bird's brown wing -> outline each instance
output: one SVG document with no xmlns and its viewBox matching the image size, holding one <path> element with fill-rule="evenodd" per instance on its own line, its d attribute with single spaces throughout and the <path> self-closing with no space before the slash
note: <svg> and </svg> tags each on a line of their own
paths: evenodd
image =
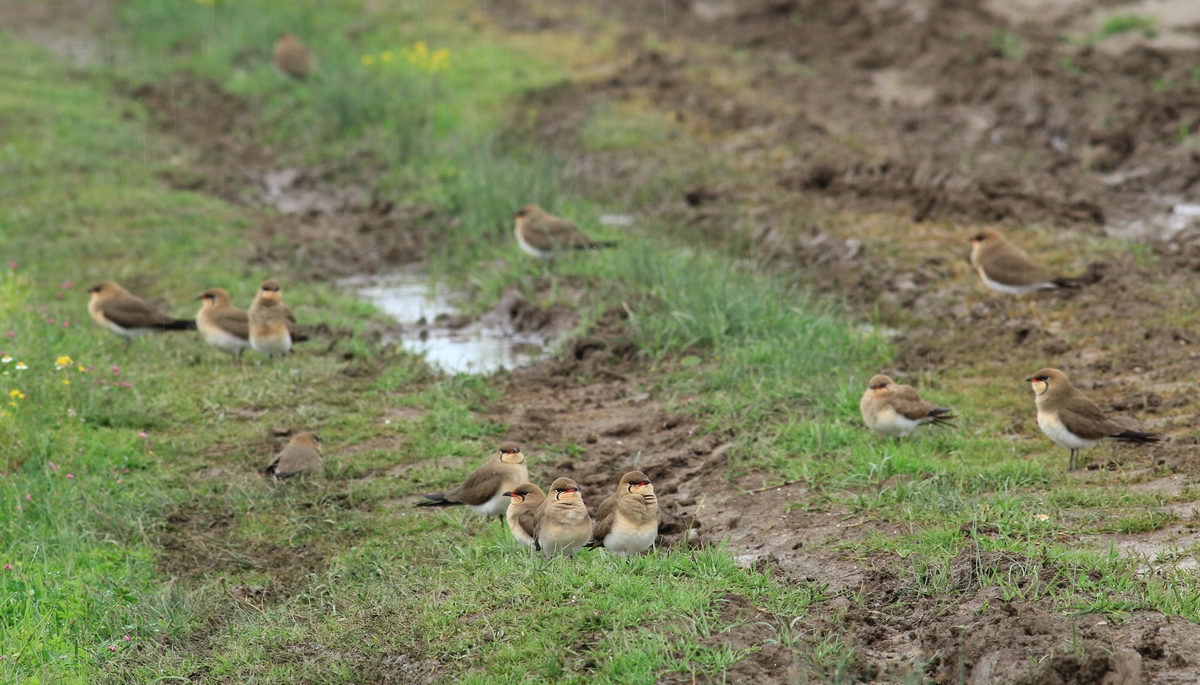
<svg viewBox="0 0 1200 685">
<path fill-rule="evenodd" d="M 1113 421 L 1107 418 L 1096 404 L 1081 393 L 1077 393 L 1071 399 L 1058 409 L 1059 419 L 1070 432 L 1081 438 L 1088 440 L 1098 440 L 1109 437 L 1122 432 L 1123 428 Z"/>
<path fill-rule="evenodd" d="M 616 516 L 616 507 L 614 506 L 609 509 L 606 515 L 597 518 L 592 530 L 591 539 L 602 545 L 605 537 L 611 532 Z"/>
<path fill-rule="evenodd" d="M 249 318 L 247 312 L 233 308 L 223 308 L 214 310 L 208 314 L 209 321 L 224 331 L 244 340 L 249 340 Z"/>
<path fill-rule="evenodd" d="M 597 509 L 596 514 L 596 519 L 599 520 L 604 518 L 615 509 L 617 501 L 617 495 L 613 494 L 603 500 Z"/>
<path fill-rule="evenodd" d="M 919 394 L 911 386 L 903 385 L 898 385 L 888 396 L 896 412 L 905 417 L 914 421 L 926 418 L 934 407 L 920 398 Z"/>
<path fill-rule="evenodd" d="M 595 242 L 580 230 L 575 223 L 553 216 L 534 217 L 530 225 L 534 240 L 526 240 L 539 249 L 549 251 L 569 249 L 578 249 L 591 247 Z"/>
<path fill-rule="evenodd" d="M 472 505 L 482 505 L 494 497 L 502 485 L 502 475 L 494 469 L 486 469 L 481 467 L 468 476 L 467 480 L 459 487 L 445 494 L 448 501 Z"/>
<path fill-rule="evenodd" d="M 540 510 L 540 506 L 531 506 L 522 511 L 517 518 L 518 525 L 528 534 L 532 537 L 536 537 L 535 532 L 537 528 L 538 519 L 537 514 Z"/>
<path fill-rule="evenodd" d="M 289 329 L 293 328 L 297 322 L 294 314 L 291 309 L 283 305 L 280 305 L 281 310 L 284 315 L 289 323 Z"/>
<path fill-rule="evenodd" d="M 1007 285 L 1016 286 L 1029 286 L 1053 281 L 1054 277 L 1047 269 L 1033 261 L 1025 252 L 1011 245 L 1000 245 L 990 251 L 981 260 L 983 269 L 991 280 Z"/>
<path fill-rule="evenodd" d="M 315 451 L 306 447 L 293 445 L 287 447 L 277 455 L 268 467 L 267 471 L 274 474 L 278 477 L 285 477 L 297 474 L 302 471 L 312 470 L 318 467 L 320 459 L 319 454 Z"/>
<path fill-rule="evenodd" d="M 141 299 L 133 296 L 121 296 L 105 302 L 101 306 L 101 310 L 107 319 L 120 326 L 127 329 L 151 328 L 172 324 L 175 320 L 171 317 L 155 310 Z"/>
</svg>

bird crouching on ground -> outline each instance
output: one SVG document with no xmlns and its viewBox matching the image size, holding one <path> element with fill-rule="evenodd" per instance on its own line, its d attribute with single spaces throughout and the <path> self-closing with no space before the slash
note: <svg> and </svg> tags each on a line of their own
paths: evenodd
<svg viewBox="0 0 1200 685">
<path fill-rule="evenodd" d="M 503 515 L 513 499 L 506 494 L 519 484 L 527 482 L 529 478 L 525 457 L 516 443 L 507 442 L 500 445 L 497 451 L 488 460 L 469 475 L 462 485 L 448 492 L 425 495 L 426 501 L 417 502 L 417 506 L 436 507 L 467 505 L 476 515 L 488 517 Z"/>
<path fill-rule="evenodd" d="M 518 485 L 511 490 L 503 493 L 511 501 L 505 514 L 506 521 L 515 540 L 527 548 L 533 549 L 535 540 L 533 536 L 536 529 L 536 515 L 539 508 L 546 498 L 544 493 L 536 484 L 526 482 Z"/>
<path fill-rule="evenodd" d="M 860 401 L 860 410 L 864 423 L 871 432 L 893 438 L 905 437 L 913 432 L 918 426 L 930 424 L 939 426 L 951 424 L 955 417 L 951 408 L 939 407 L 925 402 L 911 386 L 897 384 L 888 376 L 880 374 L 872 377 Z"/>
<path fill-rule="evenodd" d="M 216 349 L 229 354 L 236 360 L 240 360 L 244 351 L 251 347 L 249 336 L 249 317 L 247 312 L 234 307 L 228 292 L 221 288 L 209 288 L 197 298 L 203 303 L 196 317 L 196 327 L 207 344 Z"/>
<path fill-rule="evenodd" d="M 1064 372 L 1051 368 L 1043 368 L 1024 380 L 1030 383 L 1034 393 L 1038 424 L 1044 434 L 1056 444 L 1070 450 L 1069 471 L 1074 471 L 1079 465 L 1077 461 L 1080 450 L 1093 446 L 1102 441 L 1108 440 L 1140 444 L 1160 442 L 1161 435 L 1129 429 L 1106 417 L 1101 409 L 1081 391 L 1074 387 Z"/>
<path fill-rule="evenodd" d="M 283 303 L 280 287 L 277 281 L 270 279 L 263 282 L 248 312 L 250 347 L 270 358 L 277 355 L 285 357 L 295 343 L 307 338 L 295 333 L 296 318 L 293 312 Z"/>
<path fill-rule="evenodd" d="M 563 477 L 554 481 L 537 513 L 534 534 L 534 549 L 541 552 L 548 558 L 560 556 L 572 557 L 592 538 L 592 521 L 577 484 L 573 479 Z"/>
<path fill-rule="evenodd" d="M 177 319 L 158 311 L 146 301 L 130 293 L 118 284 L 111 281 L 104 281 L 89 289 L 90 298 L 88 309 L 90 316 L 104 328 L 125 339 L 127 349 L 134 338 L 152 331 L 191 330 L 197 329 L 195 320 Z"/>
<path fill-rule="evenodd" d="M 521 249 L 528 254 L 551 263 L 564 253 L 575 251 L 616 247 L 617 243 L 608 241 L 596 241 L 580 230 L 576 224 L 550 214 L 535 204 L 530 204 L 515 212 L 515 224 L 514 233 Z"/>
<path fill-rule="evenodd" d="M 592 539 L 587 543 L 588 548 L 602 547 L 619 556 L 624 557 L 645 552 L 653 546 L 658 533 L 658 504 L 651 481 L 642 471 L 632 471 L 623 475 L 614 494 L 604 500 L 598 510 L 597 521 L 592 532 Z"/>
<path fill-rule="evenodd" d="M 984 229 L 971 238 L 970 262 L 986 286 L 996 292 L 1009 295 L 1020 295 L 1039 290 L 1076 289 L 1095 281 L 1097 277 L 1058 277 L 1036 262 L 1023 250 L 1012 245 L 997 230 Z"/>
<path fill-rule="evenodd" d="M 265 476 L 275 479 L 284 479 L 304 473 L 314 472 L 319 469 L 322 453 L 318 436 L 312 432 L 301 432 L 292 438 L 288 445 L 278 454 L 272 460 L 264 470 Z"/>
<path fill-rule="evenodd" d="M 279 74 L 299 80 L 306 80 L 314 72 L 314 61 L 308 48 L 291 33 L 285 33 L 276 40 L 273 51 L 273 64 Z"/>
</svg>

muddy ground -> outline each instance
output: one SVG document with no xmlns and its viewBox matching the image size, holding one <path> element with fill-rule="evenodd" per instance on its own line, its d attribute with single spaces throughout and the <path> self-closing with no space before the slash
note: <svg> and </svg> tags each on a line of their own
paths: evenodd
<svg viewBox="0 0 1200 685">
<path fill-rule="evenodd" d="M 602 20 L 620 23 L 627 57 L 594 82 L 571 84 L 529 96 L 540 108 L 535 134 L 573 155 L 575 180 L 619 186 L 637 169 L 664 164 L 649 151 L 634 161 L 578 148 L 586 111 L 604 102 L 642 101 L 670 114 L 695 138 L 715 143 L 744 174 L 704 182 L 639 209 L 712 232 L 730 217 L 758 252 L 844 299 L 853 313 L 899 327 L 895 375 L 936 374 L 970 366 L 981 376 L 1042 359 L 1055 359 L 1107 408 L 1125 412 L 1173 439 L 1154 449 L 1120 452 L 1118 467 L 1175 483 L 1200 474 L 1194 435 L 1200 416 L 1190 385 L 1200 373 L 1200 330 L 1180 313 L 1196 307 L 1200 228 L 1173 207 L 1200 200 L 1200 149 L 1188 139 L 1200 126 L 1200 21 L 1185 3 L 1159 2 L 1172 11 L 1152 38 L 1139 33 L 1089 41 L 1106 15 L 1146 9 L 1133 3 L 920 1 L 826 3 L 800 0 L 609 0 Z M 1038 583 L 1062 583 L 1060 570 L 1036 560 L 965 554 L 951 564 L 957 597 L 922 597 L 905 571 L 886 559 L 844 559 L 829 543 L 887 531 L 890 525 L 837 512 L 789 509 L 809 495 L 802 483 L 764 490 L 762 474 L 746 473 L 730 484 L 725 463 L 735 439 L 665 411 L 647 391 L 657 379 L 629 338 L 620 310 L 612 310 L 583 339 L 567 343 L 559 357 L 516 370 L 505 381 L 505 402 L 487 411 L 521 442 L 582 444 L 579 460 L 541 466 L 534 479 L 569 472 L 590 492 L 604 491 L 621 472 L 637 466 L 654 478 L 664 510 L 664 543 L 730 541 L 743 563 L 769 569 L 786 582 L 823 584 L 831 597 L 804 626 L 805 636 L 840 635 L 866 655 L 854 677 L 898 683 L 916 670 L 941 683 L 1193 683 L 1200 680 L 1200 628 L 1140 611 L 1119 624 L 1089 616 L 1073 619 L 1045 603 L 1002 602 L 997 589 L 974 582 L 980 566 L 1031 569 Z M 211 85 L 180 74 L 171 85 L 131 84 L 124 93 L 148 107 L 157 128 L 177 141 L 187 161 L 165 176 L 171 184 L 261 208 L 254 260 L 269 268 L 317 279 L 382 272 L 421 260 L 439 218 L 431 207 L 394 204 L 365 185 L 345 184 L 346 168 L 295 168 L 288 152 L 255 144 L 253 106 Z M 980 291 L 962 258 L 972 225 L 1061 227 L 1061 250 L 1083 235 L 1134 236 L 1162 259 L 1152 268 L 1129 252 L 1069 263 L 1078 270 L 1093 266 L 1101 280 L 1069 301 L 1047 296 L 1006 305 Z M 738 647 L 762 646 L 730 674 L 730 682 L 784 682 L 805 672 L 776 641 L 783 626 L 732 596 L 725 611 L 747 621 L 723 637 Z M 484 4 L 504 31 L 596 34 L 603 30 L 586 2 L 493 0 Z M 0 17 L 44 42 L 52 42 L 54 13 L 25 10 Z M 1169 529 L 1117 541 L 1152 550 L 1170 535 L 1191 535 L 1184 519 Z M 172 526 L 214 529 L 222 522 L 181 511 Z M 1012 434 L 1035 438 L 1030 412 L 1012 413 Z M 507 312 L 516 325 L 553 325 L 524 321 L 539 310 L 516 305 Z M 798 207 L 818 219 L 793 224 Z"/>
</svg>

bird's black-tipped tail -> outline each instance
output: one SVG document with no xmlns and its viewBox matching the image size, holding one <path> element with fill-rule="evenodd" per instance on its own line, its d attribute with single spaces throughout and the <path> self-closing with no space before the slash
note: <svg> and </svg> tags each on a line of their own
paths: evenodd
<svg viewBox="0 0 1200 685">
<path fill-rule="evenodd" d="M 424 507 L 433 507 L 460 506 L 464 503 L 450 501 L 446 499 L 445 495 L 440 493 L 430 494 L 425 495 L 425 500 L 417 502 L 415 506 Z"/>
<path fill-rule="evenodd" d="M 1072 290 L 1081 288 L 1085 286 L 1093 284 L 1102 280 L 1103 276 L 1101 265 L 1097 264 L 1091 264 L 1083 275 L 1076 277 L 1062 277 L 1054 279 L 1053 283 L 1060 288 Z"/>
<path fill-rule="evenodd" d="M 1137 444 L 1156 443 L 1161 441 L 1161 436 L 1157 434 L 1132 430 L 1126 430 L 1110 437 L 1115 440 Z"/>
<path fill-rule="evenodd" d="M 946 408 L 938 407 L 930 410 L 929 415 L 933 420 L 933 426 L 942 426 L 953 425 L 953 421 L 957 418 L 953 413 L 951 408 Z"/>
<path fill-rule="evenodd" d="M 602 540 L 590 539 L 583 547 L 583 549 L 592 549 L 601 548 L 604 546 Z"/>
<path fill-rule="evenodd" d="M 196 330 L 197 326 L 195 320 L 174 320 L 161 326 L 162 330 Z"/>
<path fill-rule="evenodd" d="M 580 249 L 610 249 L 618 247 L 619 243 L 616 241 L 593 241 L 592 243 Z"/>
</svg>

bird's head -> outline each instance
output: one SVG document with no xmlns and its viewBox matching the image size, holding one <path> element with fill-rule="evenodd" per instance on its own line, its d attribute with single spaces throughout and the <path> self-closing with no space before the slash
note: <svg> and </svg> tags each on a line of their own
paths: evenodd
<svg viewBox="0 0 1200 685">
<path fill-rule="evenodd" d="M 268 279 L 261 284 L 259 292 L 259 297 L 264 300 L 277 301 L 282 301 L 282 296 L 279 283 L 273 279 Z"/>
<path fill-rule="evenodd" d="M 1069 384 L 1068 376 L 1060 370 L 1051 368 L 1043 368 L 1024 380 L 1032 385 L 1031 386 L 1037 398 L 1052 397 L 1065 390 Z"/>
<path fill-rule="evenodd" d="M 871 397 L 881 397 L 887 394 L 895 384 L 891 378 L 882 374 L 877 374 L 869 379 L 868 384 L 868 392 Z"/>
<path fill-rule="evenodd" d="M 114 282 L 110 281 L 104 281 L 89 288 L 87 292 L 90 294 L 93 301 L 104 301 L 118 296 L 125 291 L 121 286 Z"/>
<path fill-rule="evenodd" d="M 227 291 L 221 288 L 210 288 L 202 293 L 198 298 L 202 303 L 202 308 L 222 307 L 231 306 L 231 299 Z"/>
<path fill-rule="evenodd" d="M 511 442 L 501 443 L 498 449 L 500 461 L 509 464 L 521 464 L 525 462 L 525 458 L 518 444 Z"/>
<path fill-rule="evenodd" d="M 550 487 L 550 494 L 558 501 L 564 502 L 581 501 L 582 497 L 579 486 L 573 479 L 562 477 L 555 480 Z"/>
<path fill-rule="evenodd" d="M 647 494 L 654 494 L 653 486 L 650 479 L 642 471 L 634 471 L 624 474 L 620 482 L 620 488 L 632 494 L 642 495 Z"/>
<path fill-rule="evenodd" d="M 511 490 L 503 493 L 503 496 L 511 497 L 511 504 L 520 504 L 530 500 L 533 504 L 545 498 L 544 494 L 539 487 L 532 483 L 522 483 Z"/>
<path fill-rule="evenodd" d="M 983 229 L 970 238 L 970 242 L 974 248 L 978 246 L 986 246 L 999 243 L 1004 240 L 998 230 L 990 229 Z"/>
</svg>

